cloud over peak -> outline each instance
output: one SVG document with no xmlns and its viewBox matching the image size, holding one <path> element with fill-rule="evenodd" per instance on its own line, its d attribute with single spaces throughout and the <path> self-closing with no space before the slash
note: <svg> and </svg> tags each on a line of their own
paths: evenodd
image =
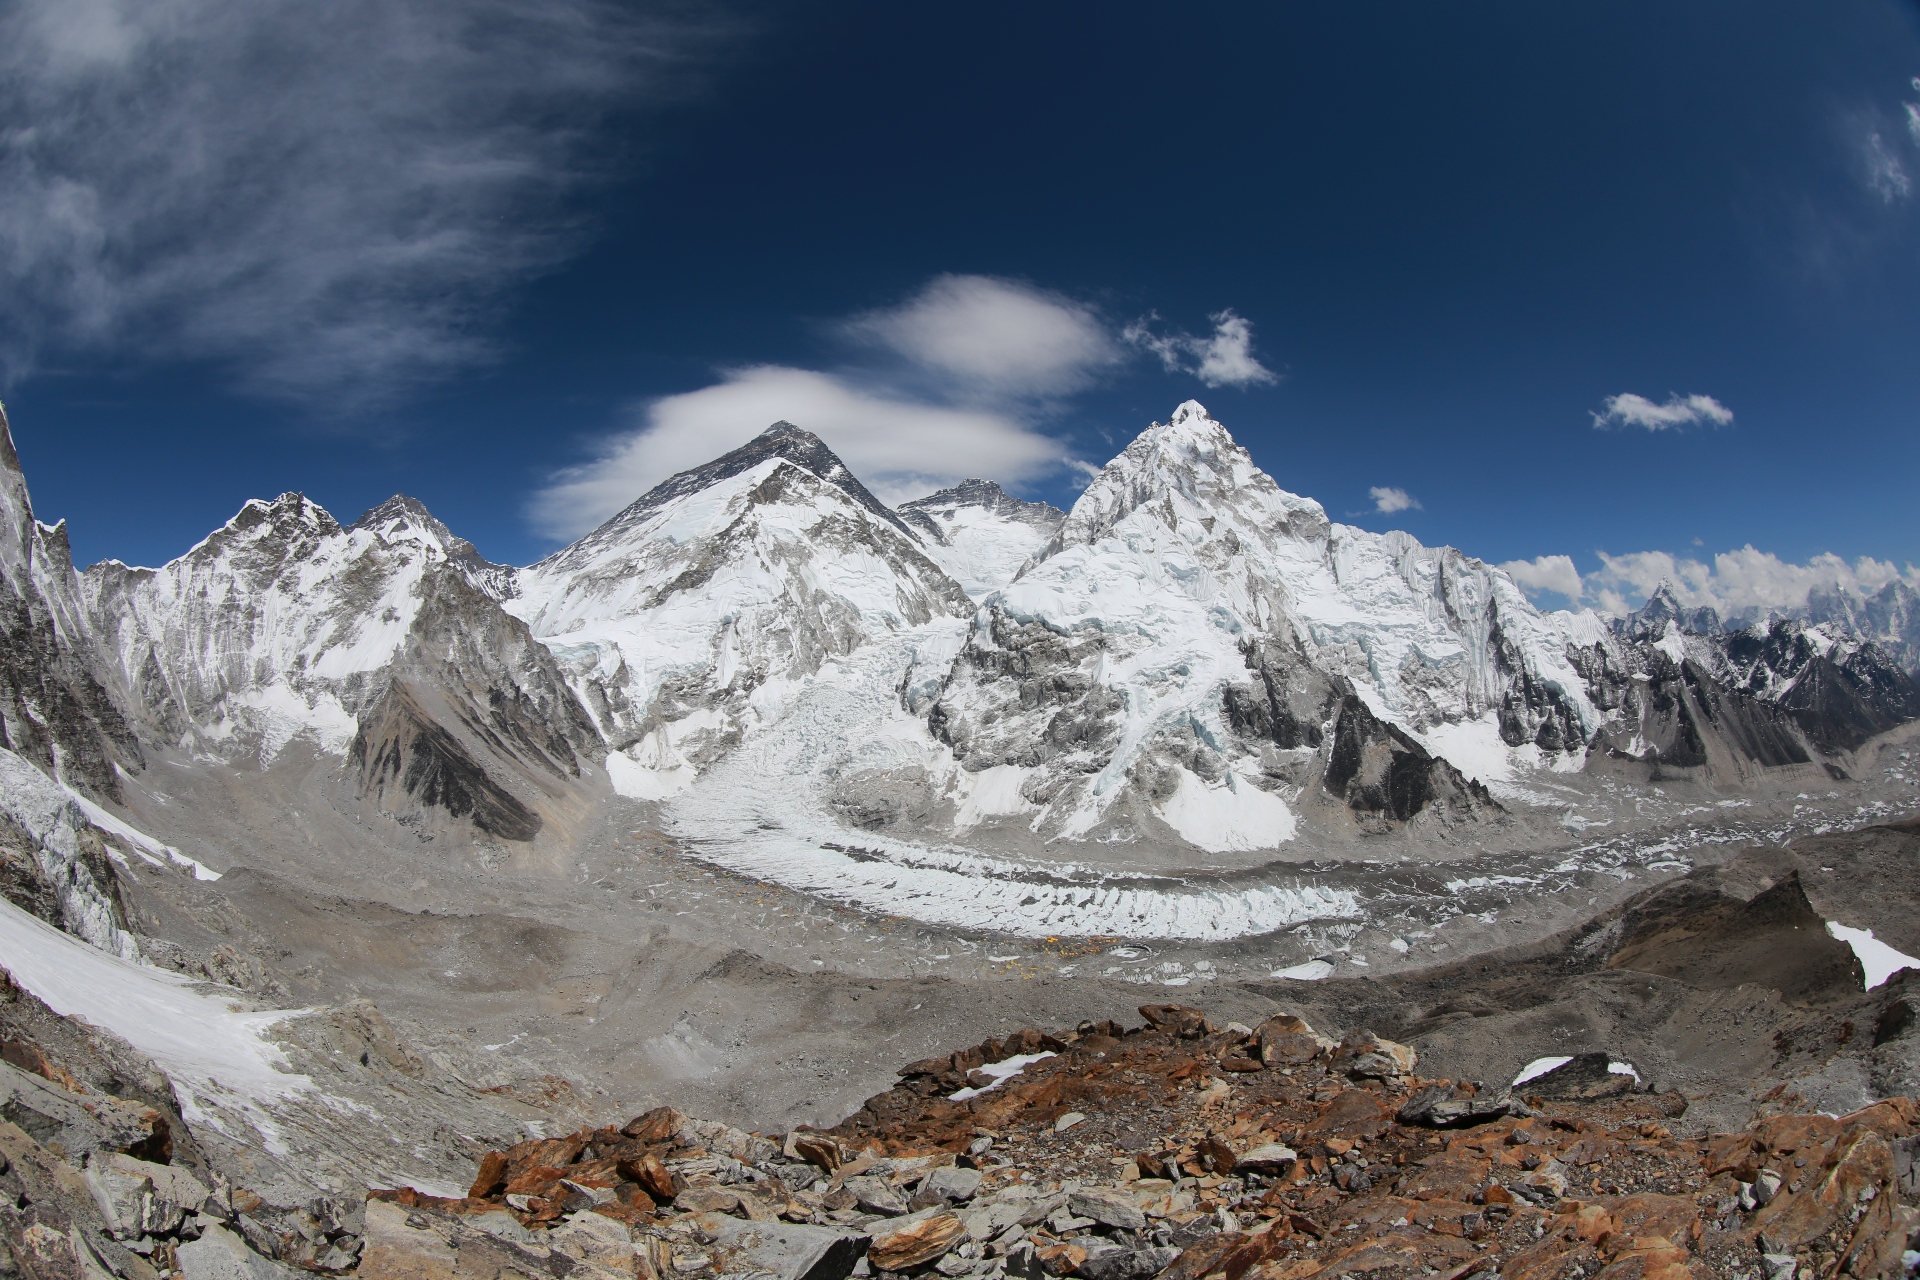
<svg viewBox="0 0 1920 1280">
<path fill-rule="evenodd" d="M 1151 313 L 1126 327 L 1123 339 L 1156 355 L 1167 371 L 1190 373 L 1208 387 L 1246 387 L 1277 382 L 1279 377 L 1252 355 L 1251 323 L 1228 308 L 1210 316 L 1215 326 L 1212 335 L 1200 336 L 1182 333 L 1158 334 L 1152 327 L 1160 317 Z"/>
<path fill-rule="evenodd" d="M 776 421 L 785 420 L 818 434 L 883 501 L 894 504 L 977 474 L 1015 483 L 1059 469 L 1067 462 L 1064 446 L 1007 415 L 903 399 L 845 377 L 790 367 L 763 365 L 728 371 L 719 383 L 634 408 L 635 427 L 608 440 L 594 460 L 558 473 L 530 504 L 530 520 L 542 535 L 566 541 L 587 532 L 669 476 L 704 463 L 751 439 Z"/>
<path fill-rule="evenodd" d="M 951 380 L 968 389 L 998 396 L 1053 395 L 1083 387 L 1097 369 L 1119 362 L 1121 352 L 1094 311 L 1066 297 L 1019 282 L 986 276 L 945 274 L 935 278 L 905 303 L 861 314 L 846 323 L 845 331 L 855 339 L 887 348 L 935 376 Z"/>
<path fill-rule="evenodd" d="M 1728 426 L 1735 419 L 1732 412 L 1712 396 L 1697 394 L 1682 396 L 1673 393 L 1661 404 L 1632 392 L 1608 397 L 1601 412 L 1590 414 L 1597 429 L 1631 426 L 1643 427 L 1649 431 L 1676 430 L 1699 425 Z"/>
</svg>

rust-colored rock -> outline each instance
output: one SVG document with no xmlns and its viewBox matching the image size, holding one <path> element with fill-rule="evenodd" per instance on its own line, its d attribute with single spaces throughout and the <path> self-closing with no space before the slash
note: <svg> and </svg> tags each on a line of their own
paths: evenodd
<svg viewBox="0 0 1920 1280">
<path fill-rule="evenodd" d="M 505 1153 L 497 1150 L 487 1152 L 481 1161 L 468 1195 L 475 1198 L 487 1198 L 502 1192 L 506 1182 L 508 1159 Z"/>
<path fill-rule="evenodd" d="M 1153 1030 L 1165 1032 L 1183 1039 L 1195 1039 L 1214 1033 L 1215 1029 L 1201 1009 L 1169 1004 L 1140 1005 L 1138 1011 Z"/>
<path fill-rule="evenodd" d="M 1305 1127 L 1304 1134 L 1307 1140 L 1332 1136 L 1350 1139 L 1357 1138 L 1369 1139 L 1386 1132 L 1392 1123 L 1392 1113 L 1380 1097 L 1367 1090 L 1347 1089 L 1329 1101 L 1319 1115 Z"/>
<path fill-rule="evenodd" d="M 616 1173 L 623 1179 L 638 1185 L 642 1190 L 656 1201 L 671 1201 L 676 1193 L 672 1174 L 657 1156 L 649 1154 L 637 1160 L 623 1160 L 616 1165 Z"/>
<path fill-rule="evenodd" d="M 627 1136 L 649 1144 L 655 1144 L 671 1141 L 687 1123 L 686 1117 L 676 1109 L 662 1105 L 629 1121 L 621 1130 Z"/>
<path fill-rule="evenodd" d="M 958 1216 L 949 1213 L 934 1215 L 897 1230 L 876 1235 L 871 1240 L 868 1255 L 869 1266 L 877 1270 L 898 1271 L 936 1261 L 968 1237 L 967 1229 Z"/>
</svg>

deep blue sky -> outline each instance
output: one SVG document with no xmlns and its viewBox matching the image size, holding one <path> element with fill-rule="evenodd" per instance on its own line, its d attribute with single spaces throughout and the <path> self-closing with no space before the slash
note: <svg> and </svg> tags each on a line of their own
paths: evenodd
<svg viewBox="0 0 1920 1280">
<path fill-rule="evenodd" d="M 290 385 L 257 373 L 287 350 L 254 350 L 246 323 L 187 340 L 226 286 L 145 301 L 90 329 L 60 318 L 59 280 L 0 298 L 16 340 L 7 403 L 41 517 L 69 519 L 77 557 L 155 562 L 179 553 L 251 498 L 299 488 L 346 520 L 397 490 L 415 494 L 492 558 L 525 563 L 553 548 L 525 517 L 528 500 L 558 468 L 585 461 L 649 399 L 705 387 L 726 367 L 767 363 L 827 371 L 859 364 L 835 322 L 905 300 L 943 272 L 1017 280 L 1085 305 L 1114 330 L 1152 310 L 1165 328 L 1204 333 L 1222 307 L 1245 317 L 1275 384 L 1210 388 L 1139 353 L 1078 391 L 1018 407 L 1024 421 L 1097 464 L 1188 395 L 1204 401 L 1282 484 L 1369 528 L 1400 527 L 1494 561 L 1565 552 L 1590 573 L 1596 551 L 1708 554 L 1749 544 L 1796 562 L 1822 552 L 1920 563 L 1920 139 L 1903 104 L 1920 100 L 1920 28 L 1915 8 L 1886 0 L 1763 3 L 982 4 L 741 7 L 723 28 L 679 36 L 665 96 L 548 106 L 579 126 L 550 144 L 598 170 L 550 206 L 462 204 L 449 219 L 537 220 L 546 239 L 520 266 L 478 258 L 447 269 L 488 277 L 457 332 L 494 343 L 491 354 L 387 386 L 346 356 Z M 1735 414 L 1727 427 L 1596 430 L 1591 415 L 1620 393 L 1710 395 Z M 188 217 L 121 253 L 165 259 L 195 237 L 273 239 L 275 228 L 206 226 Z M 233 112 L 272 92 L 272 75 L 241 60 L 223 82 Z M 1399 486 L 1422 504 L 1391 516 L 1374 512 L 1370 486 Z M 49 111 L 72 86 L 53 83 L 41 101 L 8 100 L 9 114 Z M 1064 470 L 1027 488 L 1066 506 L 1073 480 Z M 107 180 L 101 199 L 143 199 L 141 180 Z M 295 226 L 272 255 L 300 256 L 311 237 Z M 267 169 L 259 181 L 295 187 L 314 174 Z M 366 303 L 389 311 L 415 305 L 403 289 Z M 246 189 L 222 209 L 245 221 Z"/>
</svg>

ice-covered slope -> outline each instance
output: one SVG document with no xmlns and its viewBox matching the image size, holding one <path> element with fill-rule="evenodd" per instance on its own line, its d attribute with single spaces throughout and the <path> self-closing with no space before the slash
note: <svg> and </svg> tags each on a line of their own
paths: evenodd
<svg viewBox="0 0 1920 1280">
<path fill-rule="evenodd" d="M 356 732 L 358 712 L 381 693 L 381 674 L 400 652 L 421 603 L 423 581 L 450 557 L 432 528 L 403 518 L 343 529 L 328 512 L 299 494 L 287 493 L 272 501 L 251 500 L 229 522 L 181 557 L 159 568 L 138 568 L 107 560 L 85 573 L 90 611 L 102 644 L 152 725 L 184 749 L 224 756 L 257 754 L 268 762 L 298 736 L 326 752 L 343 753 Z"/>
<path fill-rule="evenodd" d="M 637 797 L 656 798 L 679 791 L 753 726 L 780 718 L 795 682 L 874 639 L 940 617 L 966 617 L 973 607 L 962 588 L 932 561 L 897 516 L 876 501 L 815 436 L 781 422 L 744 447 L 701 468 L 671 478 L 574 545 L 519 574 L 519 596 L 506 604 L 558 656 L 616 755 L 607 764 L 616 786 Z"/>
<path fill-rule="evenodd" d="M 1007 495 L 995 482 L 971 478 L 954 487 L 900 505 L 896 513 L 921 535 L 927 554 L 976 599 L 1010 584 L 1024 563 L 1049 543 L 1067 514 L 1045 502 L 1025 502 Z"/>
<path fill-rule="evenodd" d="M 0 407 L 0 744 L 103 796 L 118 795 L 114 761 L 138 762 L 139 750 L 102 680 L 63 523 L 49 527 L 36 519 L 4 409 Z"/>
<path fill-rule="evenodd" d="M 931 712 L 931 726 L 973 770 L 1022 769 L 1021 794 L 1037 808 L 1036 826 L 1073 836 L 1152 816 L 1203 848 L 1259 848 L 1288 839 L 1307 783 L 1323 775 L 1327 734 L 1347 746 L 1330 779 L 1356 812 L 1379 821 L 1398 821 L 1432 805 L 1462 815 L 1488 808 L 1464 779 L 1428 754 L 1436 750 L 1477 775 L 1505 777 L 1516 747 L 1528 763 L 1578 752 L 1601 718 L 1568 656 L 1569 645 L 1603 638 L 1597 618 L 1541 615 L 1506 576 L 1449 548 L 1430 549 L 1401 533 L 1378 535 L 1331 522 L 1317 502 L 1281 490 L 1196 402 L 1142 434 L 1089 485 L 1042 558 L 988 602 Z"/>
<path fill-rule="evenodd" d="M 287 494 L 272 502 L 254 501 L 187 554 L 156 570 L 108 562 L 89 568 L 84 580 L 95 633 L 147 732 L 169 747 L 224 760 L 252 760 L 266 768 L 296 740 L 324 755 L 350 755 L 358 770 L 356 796 L 427 833 L 442 819 L 466 820 L 499 839 L 527 840 L 542 827 L 541 810 L 581 777 L 582 763 L 599 757 L 599 738 L 548 654 L 493 598 L 511 583 L 511 574 L 482 560 L 412 499 L 395 498 L 346 529 L 302 495 Z"/>
</svg>

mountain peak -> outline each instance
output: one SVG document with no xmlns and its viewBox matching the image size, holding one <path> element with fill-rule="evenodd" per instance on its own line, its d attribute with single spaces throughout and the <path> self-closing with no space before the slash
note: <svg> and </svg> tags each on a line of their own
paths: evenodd
<svg viewBox="0 0 1920 1280">
<path fill-rule="evenodd" d="M 439 544 L 451 558 L 477 557 L 478 553 L 469 541 L 453 533 L 449 527 L 432 515 L 423 502 L 408 495 L 397 494 L 364 513 L 349 528 L 387 532 L 397 523 L 419 529 Z"/>
<path fill-rule="evenodd" d="M 1181 425 L 1194 421 L 1214 422 L 1205 407 L 1196 400 L 1188 399 L 1175 408 L 1168 425 Z"/>
<path fill-rule="evenodd" d="M 671 500 L 702 490 L 776 457 L 789 461 L 840 489 L 858 504 L 904 533 L 914 536 L 900 517 L 878 500 L 818 435 L 783 419 L 776 422 L 743 445 L 699 467 L 680 472 L 653 488 L 581 541 L 585 542 L 605 531 L 625 528 Z"/>
</svg>

